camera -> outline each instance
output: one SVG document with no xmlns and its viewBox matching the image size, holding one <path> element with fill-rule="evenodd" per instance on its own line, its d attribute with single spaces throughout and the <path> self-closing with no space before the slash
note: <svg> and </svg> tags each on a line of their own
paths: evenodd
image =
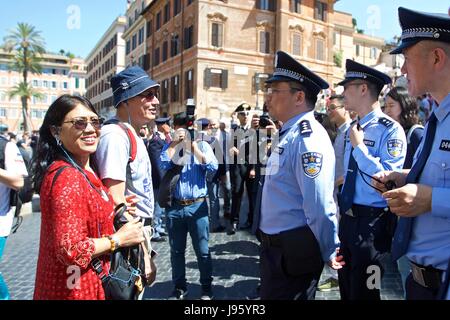
<svg viewBox="0 0 450 320">
<path fill-rule="evenodd" d="M 186 123 L 187 129 L 190 135 L 191 140 L 194 140 L 194 129 L 195 113 L 195 109 L 196 107 L 193 99 L 189 99 L 187 100 L 186 109 Z"/>
<path fill-rule="evenodd" d="M 260 128 L 265 128 L 270 125 L 271 125 L 270 119 L 270 115 L 269 117 L 268 113 L 264 112 L 260 117 L 259 120 L 259 124 Z"/>
</svg>

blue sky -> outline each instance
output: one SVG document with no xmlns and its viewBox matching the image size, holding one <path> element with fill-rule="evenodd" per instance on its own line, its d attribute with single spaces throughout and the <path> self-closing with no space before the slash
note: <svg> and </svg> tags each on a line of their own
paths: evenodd
<svg viewBox="0 0 450 320">
<path fill-rule="evenodd" d="M 124 13 L 126 9 L 126 0 L 15 0 L 13 1 L 2 1 L 0 16 L 0 43 L 9 29 L 14 28 L 18 22 L 26 22 L 31 24 L 41 31 L 46 43 L 48 51 L 57 52 L 62 48 L 84 58 L 96 44 L 115 18 Z M 397 11 L 398 6 L 404 6 L 414 9 L 433 12 L 447 12 L 450 5 L 448 0 L 339 0 L 334 8 L 338 10 L 352 13 L 357 20 L 359 29 L 364 29 L 366 34 L 382 37 L 389 40 L 395 35 L 400 33 L 400 28 L 398 24 Z"/>
</svg>

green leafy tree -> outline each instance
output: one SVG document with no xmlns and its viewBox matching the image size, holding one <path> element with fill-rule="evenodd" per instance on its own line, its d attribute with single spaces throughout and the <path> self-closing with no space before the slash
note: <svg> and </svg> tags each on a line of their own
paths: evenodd
<svg viewBox="0 0 450 320">
<path fill-rule="evenodd" d="M 22 73 L 23 81 L 13 88 L 9 93 L 10 96 L 20 96 L 22 104 L 22 111 L 24 119 L 24 131 L 28 132 L 28 122 L 29 118 L 28 101 L 35 94 L 37 94 L 28 83 L 28 73 L 41 73 L 40 58 L 45 51 L 45 42 L 41 35 L 41 31 L 36 31 L 34 26 L 26 23 L 18 23 L 17 28 L 9 31 L 8 35 L 4 37 L 4 49 L 8 52 L 14 52 L 14 57 L 9 67 L 11 69 Z"/>
</svg>

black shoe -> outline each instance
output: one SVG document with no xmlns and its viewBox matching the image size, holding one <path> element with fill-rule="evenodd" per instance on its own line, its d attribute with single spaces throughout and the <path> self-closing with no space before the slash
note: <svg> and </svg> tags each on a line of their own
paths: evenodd
<svg viewBox="0 0 450 320">
<path fill-rule="evenodd" d="M 188 293 L 187 289 L 175 288 L 171 295 L 169 296 L 168 300 L 184 300 Z"/>
<path fill-rule="evenodd" d="M 200 300 L 212 300 L 213 298 L 213 294 L 211 289 L 207 290 L 202 290 L 202 294 L 200 298 Z"/>
<path fill-rule="evenodd" d="M 214 228 L 209 232 L 214 233 L 219 233 L 224 231 L 227 229 L 223 226 L 219 226 L 219 227 Z"/>
<path fill-rule="evenodd" d="M 161 236 L 159 237 L 152 237 L 151 240 L 153 242 L 165 242 L 166 240 L 166 238 Z"/>
<path fill-rule="evenodd" d="M 227 221 L 226 224 L 227 235 L 231 235 L 235 234 L 236 231 L 234 222 Z"/>
<path fill-rule="evenodd" d="M 248 223 L 246 223 L 238 228 L 240 229 L 238 230 L 247 230 L 251 228 L 252 226 L 251 224 L 247 222 Z"/>
</svg>

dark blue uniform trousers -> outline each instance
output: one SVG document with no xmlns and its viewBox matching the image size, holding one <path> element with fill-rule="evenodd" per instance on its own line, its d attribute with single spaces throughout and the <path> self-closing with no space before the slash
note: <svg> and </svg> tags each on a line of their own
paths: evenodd
<svg viewBox="0 0 450 320">
<path fill-rule="evenodd" d="M 380 290 L 368 285 L 375 277 L 374 266 L 378 267 L 380 272 L 379 277 L 380 282 L 384 273 L 384 269 L 381 262 L 389 252 L 392 240 L 392 221 L 396 217 L 388 211 L 380 216 L 380 211 L 375 211 L 372 213 L 366 213 L 364 216 L 352 217 L 342 213 L 339 225 L 339 237 L 341 242 L 340 251 L 344 258 L 345 266 L 338 271 L 340 292 L 342 300 L 380 300 Z"/>
<path fill-rule="evenodd" d="M 262 245 L 260 258 L 261 272 L 261 284 L 260 295 L 262 300 L 314 300 L 317 287 L 323 267 L 323 266 L 313 273 L 309 273 L 298 277 L 294 277 L 287 274 L 283 262 L 283 255 L 280 247 Z"/>
</svg>

